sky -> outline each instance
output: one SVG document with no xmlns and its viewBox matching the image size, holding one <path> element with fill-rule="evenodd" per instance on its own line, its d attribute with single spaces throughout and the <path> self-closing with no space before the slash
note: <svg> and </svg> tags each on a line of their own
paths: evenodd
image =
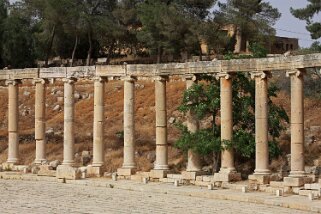
<svg viewBox="0 0 321 214">
<path fill-rule="evenodd" d="M 308 47 L 316 40 L 312 40 L 309 33 L 305 28 L 306 24 L 305 21 L 302 21 L 292 16 L 290 12 L 290 7 L 297 8 L 301 8 L 305 7 L 308 3 L 307 0 L 266 0 L 266 2 L 270 2 L 272 6 L 278 8 L 280 13 L 282 13 L 281 17 L 274 27 L 276 28 L 277 32 L 277 36 L 281 36 L 294 38 L 298 38 L 300 47 Z M 321 21 L 321 15 L 319 15 L 314 19 L 316 20 Z M 318 40 L 321 42 L 321 39 Z"/>
</svg>

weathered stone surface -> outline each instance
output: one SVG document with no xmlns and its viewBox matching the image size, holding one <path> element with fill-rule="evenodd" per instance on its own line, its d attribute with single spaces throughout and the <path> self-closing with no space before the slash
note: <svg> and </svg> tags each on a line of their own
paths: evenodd
<svg viewBox="0 0 321 214">
<path fill-rule="evenodd" d="M 284 186 L 295 187 L 300 187 L 305 185 L 303 184 L 310 183 L 312 182 L 312 178 L 306 177 L 285 177 L 284 180 Z"/>
<path fill-rule="evenodd" d="M 37 174 L 39 176 L 47 176 L 54 177 L 56 176 L 56 172 L 57 171 L 53 170 L 53 167 L 49 165 L 39 165 L 39 170 Z"/>
<path fill-rule="evenodd" d="M 233 172 L 229 173 L 225 173 L 221 172 L 222 173 L 215 173 L 214 176 L 214 181 L 230 182 L 239 181 L 241 180 L 241 174 L 239 173 Z"/>
<path fill-rule="evenodd" d="M 71 166 L 65 165 L 59 165 L 57 168 L 56 177 L 59 179 L 64 179 L 62 178 L 69 180 L 73 180 L 80 179 L 81 177 L 81 173 L 78 169 Z"/>
<path fill-rule="evenodd" d="M 250 182 L 254 182 L 258 184 L 269 184 L 270 180 L 270 175 L 262 175 L 252 174 L 251 176 L 250 174 L 248 178 Z"/>
<path fill-rule="evenodd" d="M 104 173 L 104 169 L 103 167 L 88 165 L 87 168 L 87 177 L 101 177 Z"/>
<path fill-rule="evenodd" d="M 166 178 L 166 177 L 169 172 L 168 170 L 151 170 L 149 174 L 150 177 L 153 178 L 158 178 L 158 179 L 162 178 Z"/>
<path fill-rule="evenodd" d="M 199 176 L 206 174 L 206 172 L 200 171 L 193 172 L 183 171 L 182 174 L 182 179 L 187 180 L 196 180 L 196 177 Z"/>
<path fill-rule="evenodd" d="M 55 160 L 53 162 L 52 160 L 49 164 L 55 171 L 60 164 L 61 166 L 61 162 L 59 160 Z"/>
<path fill-rule="evenodd" d="M 122 176 L 130 176 L 136 173 L 136 170 L 131 168 L 118 168 L 117 171 L 117 175 Z"/>
</svg>

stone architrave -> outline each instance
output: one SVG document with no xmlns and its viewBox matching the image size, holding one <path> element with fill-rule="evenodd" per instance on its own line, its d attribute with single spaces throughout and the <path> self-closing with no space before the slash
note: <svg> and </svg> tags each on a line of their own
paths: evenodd
<svg viewBox="0 0 321 214">
<path fill-rule="evenodd" d="M 19 130 L 18 125 L 19 113 L 18 108 L 19 98 L 18 94 L 20 81 L 18 80 L 8 80 L 7 79 L 6 84 L 8 87 L 8 140 L 8 156 L 7 163 L 12 164 L 16 164 L 19 160 Z"/>
<path fill-rule="evenodd" d="M 198 172 L 202 170 L 200 155 L 194 152 L 190 149 L 188 152 L 188 159 L 186 172 Z M 192 133 L 195 133 L 199 128 L 199 122 L 195 115 L 190 111 L 188 111 L 186 117 L 187 115 L 187 126 L 188 130 Z M 197 79 L 196 76 L 192 75 L 188 76 L 185 76 L 186 85 L 186 89 L 188 89 L 193 86 L 194 83 L 197 83 Z"/>
<path fill-rule="evenodd" d="M 156 160 L 154 166 L 154 170 L 167 170 L 169 169 L 168 162 L 168 155 L 167 132 L 167 121 L 166 98 L 166 87 L 167 77 L 161 76 L 159 76 L 155 78 L 155 99 L 156 121 Z"/>
<path fill-rule="evenodd" d="M 135 160 L 135 123 L 134 119 L 135 115 L 135 83 L 136 79 L 132 77 L 128 76 L 124 78 L 124 152 L 123 163 L 122 168 L 121 168 L 117 170 L 117 174 L 123 176 L 128 176 L 134 174 L 135 172 L 136 165 Z"/>
<path fill-rule="evenodd" d="M 221 107 L 221 140 L 222 142 L 226 140 L 228 141 L 232 141 L 233 131 L 232 105 L 232 76 L 227 73 L 220 73 L 216 76 L 220 79 L 220 85 Z M 234 164 L 234 153 L 233 149 L 224 149 L 221 153 L 221 167 L 219 173 L 214 173 L 214 181 L 236 181 L 241 179 L 240 174 L 241 173 L 237 173 Z"/>
<path fill-rule="evenodd" d="M 74 143 L 75 139 L 74 132 L 74 116 L 75 112 L 74 105 L 74 97 L 75 83 L 76 79 L 72 78 L 66 78 L 63 80 L 64 84 L 64 150 L 63 155 L 64 153 L 64 159 L 62 164 L 70 166 L 74 165 Z"/>
<path fill-rule="evenodd" d="M 41 165 L 45 160 L 46 162 L 46 138 L 45 134 L 46 130 L 46 113 L 45 115 L 46 109 L 46 85 L 48 81 L 44 79 L 36 79 L 32 81 L 35 86 L 35 133 L 36 149 L 36 153 L 35 164 Z"/>
<path fill-rule="evenodd" d="M 267 96 L 268 90 L 268 76 L 271 74 L 267 72 L 251 72 L 251 78 L 255 80 L 255 128 L 256 156 L 255 169 L 254 174 L 249 176 L 249 180 L 255 180 L 260 183 L 264 184 L 269 183 L 269 177 L 270 173 L 269 166 L 269 160 L 268 137 L 268 94 Z"/>
</svg>

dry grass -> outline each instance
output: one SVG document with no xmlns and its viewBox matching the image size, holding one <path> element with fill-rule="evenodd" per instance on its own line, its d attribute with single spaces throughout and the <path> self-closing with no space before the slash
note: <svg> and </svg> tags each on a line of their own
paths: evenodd
<svg viewBox="0 0 321 214">
<path fill-rule="evenodd" d="M 135 116 L 136 132 L 136 156 L 137 166 L 139 170 L 148 171 L 153 167 L 154 160 L 151 155 L 155 150 L 155 115 L 154 82 L 140 81 L 136 84 L 145 86 L 143 88 L 137 87 L 135 104 L 136 112 Z M 117 137 L 116 133 L 123 130 L 123 83 L 120 81 L 111 81 L 107 83 L 105 98 L 105 116 L 106 120 L 105 133 L 105 141 L 106 149 L 105 156 L 106 166 L 108 171 L 114 171 L 122 165 L 123 145 L 122 140 Z M 83 99 L 76 102 L 75 111 L 75 131 L 76 137 L 75 152 L 80 153 L 85 150 L 92 150 L 92 137 L 93 133 L 92 129 L 93 117 L 93 84 L 89 81 L 80 81 L 76 83 L 76 91 L 80 93 L 86 93 L 92 96 L 87 99 Z M 33 139 L 34 129 L 34 88 L 28 81 L 20 87 L 19 97 L 20 101 L 20 112 L 24 109 L 29 110 L 29 114 L 25 116 L 20 115 L 19 125 L 21 138 L 19 151 L 20 151 L 21 164 L 28 164 L 32 163 L 35 157 L 35 143 Z M 53 89 L 63 91 L 63 84 L 58 81 L 53 85 L 49 85 L 47 92 L 47 128 L 53 128 L 57 135 L 48 137 L 47 150 L 47 157 L 49 161 L 58 159 L 62 161 L 63 157 L 63 111 L 56 112 L 52 110 L 55 105 L 60 104 L 63 110 L 63 102 L 58 102 L 56 97 L 64 95 L 51 94 Z M 0 122 L 0 163 L 6 161 L 7 157 L 7 103 L 8 101 L 6 88 L 0 88 L 0 116 L 2 119 Z M 177 108 L 181 101 L 183 92 L 185 89 L 185 83 L 180 81 L 168 82 L 167 92 L 168 118 L 172 116 L 177 117 Z M 321 114 L 315 114 L 321 110 L 320 100 L 305 99 L 305 119 L 306 126 L 318 125 L 321 126 Z M 184 169 L 186 163 L 186 159 L 180 151 L 171 146 L 169 148 L 169 162 L 174 171 L 178 171 Z M 290 97 L 285 93 L 281 92 L 278 98 L 273 101 L 284 107 L 290 116 Z M 168 131 L 169 144 L 172 145 L 180 134 L 177 129 L 169 124 Z M 285 154 L 290 153 L 290 138 L 285 135 L 280 138 L 280 144 Z M 307 162 L 311 163 L 311 158 L 318 158 L 320 149 L 314 145 L 313 148 L 307 148 Z M 283 160 L 272 161 L 272 168 L 277 169 Z M 25 91 L 31 92 L 29 96 L 24 95 Z M 317 141 L 321 141 L 321 136 L 317 136 Z"/>
<path fill-rule="evenodd" d="M 139 82 L 136 84 L 145 86 L 142 88 L 136 87 L 136 113 L 135 118 L 136 128 L 137 148 L 136 157 L 138 169 L 143 170 L 148 170 L 152 168 L 154 160 L 148 160 L 145 155 L 155 150 L 155 115 L 154 86 L 153 82 Z M 107 83 L 105 98 L 105 114 L 106 122 L 105 131 L 106 135 L 105 144 L 106 146 L 105 159 L 108 171 L 114 171 L 122 165 L 123 145 L 122 140 L 117 137 L 116 133 L 123 130 L 123 83 L 120 81 L 111 81 Z M 76 154 L 86 150 L 92 151 L 93 97 L 93 84 L 89 81 L 81 81 L 76 83 L 76 91 L 80 93 L 87 93 L 92 96 L 87 99 L 82 99 L 76 102 L 75 111 L 75 132 L 76 136 L 75 149 Z M 19 125 L 21 138 L 19 148 L 21 164 L 31 164 L 35 157 L 35 141 L 33 140 L 34 128 L 34 88 L 29 82 L 25 82 L 19 89 L 19 94 L 20 112 L 24 109 L 29 109 L 29 114 L 25 116 L 20 115 Z M 58 104 L 63 108 L 63 102 L 58 102 L 56 98 L 63 95 L 52 94 L 53 89 L 63 92 L 63 84 L 58 81 L 53 85 L 49 85 L 47 89 L 47 98 L 46 102 L 47 106 L 47 128 L 53 128 L 57 135 L 53 136 L 48 136 L 47 151 L 47 156 L 48 160 L 63 160 L 63 111 L 57 112 L 53 111 L 53 107 Z M 0 88 L 0 102 L 4 104 L 0 108 L 0 115 L 3 119 L 0 123 L 0 162 L 5 162 L 7 158 L 7 92 L 6 88 Z M 170 82 L 167 89 L 168 97 L 168 118 L 175 111 L 180 102 L 185 85 L 184 82 Z M 181 159 L 180 153 L 175 149 L 170 149 L 170 159 L 176 163 L 177 159 Z M 169 139 L 171 143 L 178 132 L 170 126 L 169 131 Z M 31 93 L 28 96 L 24 95 L 25 90 Z"/>
</svg>

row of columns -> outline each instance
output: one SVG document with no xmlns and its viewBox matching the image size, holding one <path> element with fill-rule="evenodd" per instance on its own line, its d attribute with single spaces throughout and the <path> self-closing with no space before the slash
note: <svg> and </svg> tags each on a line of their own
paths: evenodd
<svg viewBox="0 0 321 214">
<path fill-rule="evenodd" d="M 304 138 L 304 130 L 303 123 L 304 119 L 303 96 L 303 71 L 298 71 L 300 70 L 287 73 L 291 80 L 291 171 L 290 176 L 296 177 L 300 176 L 304 176 L 304 150 L 303 146 Z M 269 168 L 268 141 L 268 98 L 267 93 L 268 85 L 267 81 L 268 77 L 268 72 L 261 72 L 250 75 L 255 79 L 256 91 L 255 99 L 256 151 L 256 163 L 255 174 L 260 175 L 266 175 L 270 174 Z M 166 107 L 166 87 L 167 77 L 160 76 L 155 78 L 155 98 L 156 120 L 156 159 L 154 167 L 155 170 L 168 170 L 167 120 Z M 135 78 L 127 76 L 124 80 L 124 157 L 122 169 L 133 169 L 136 167 L 135 158 L 135 124 L 134 120 L 135 102 Z M 93 166 L 100 167 L 104 165 L 104 102 L 105 86 L 107 79 L 100 77 L 94 79 L 94 105 Z M 76 80 L 72 78 L 66 78 L 64 81 L 64 156 L 63 165 L 74 165 L 74 110 L 74 84 Z M 46 144 L 45 131 L 46 127 L 45 110 L 46 87 L 47 81 L 43 79 L 36 79 L 34 82 L 36 90 L 35 97 L 35 126 L 36 156 L 35 163 L 40 164 L 46 160 Z M 18 125 L 18 88 L 19 80 L 8 80 L 6 83 L 8 87 L 9 100 L 8 123 L 9 143 L 7 163 L 18 163 L 18 157 L 19 134 Z M 221 141 L 225 140 L 232 141 L 233 133 L 232 98 L 232 75 L 227 73 L 221 73 L 217 75 L 220 79 L 221 109 Z M 220 173 L 226 173 L 235 172 L 234 157 L 233 149 L 224 149 L 221 155 L 221 164 Z M 187 171 L 201 171 L 200 157 L 192 151 L 189 151 L 187 167 Z M 198 121 L 192 113 L 188 111 L 187 116 L 187 124 L 189 131 L 196 132 L 199 127 Z M 186 88 L 190 88 L 197 80 L 194 76 L 186 77 Z"/>
</svg>

